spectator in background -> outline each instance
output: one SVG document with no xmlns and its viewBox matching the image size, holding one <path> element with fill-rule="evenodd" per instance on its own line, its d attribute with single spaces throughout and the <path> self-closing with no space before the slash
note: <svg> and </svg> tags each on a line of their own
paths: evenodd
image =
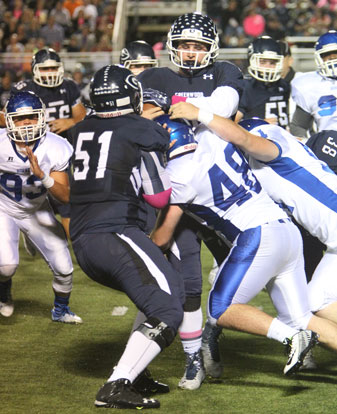
<svg viewBox="0 0 337 414">
<path fill-rule="evenodd" d="M 23 53 L 24 51 L 24 46 L 22 43 L 18 42 L 18 35 L 15 33 L 13 33 L 10 38 L 9 43 L 6 48 L 6 52 L 11 53 Z"/>
<path fill-rule="evenodd" d="M 98 11 L 96 5 L 95 6 L 91 0 L 83 0 L 83 4 L 82 6 L 78 6 L 74 11 L 73 15 L 73 19 L 76 19 L 81 9 L 82 11 L 83 9 L 83 14 L 84 18 L 88 23 L 91 30 L 95 30 L 97 17 L 98 17 Z"/>
<path fill-rule="evenodd" d="M 65 0 L 63 5 L 69 12 L 72 19 L 73 16 L 73 12 L 74 14 L 75 9 L 83 4 L 83 1 L 81 0 Z"/>
<path fill-rule="evenodd" d="M 27 39 L 31 39 L 34 38 L 36 42 L 40 36 L 41 26 L 39 20 L 36 16 L 33 16 L 27 29 L 26 32 Z"/>
<path fill-rule="evenodd" d="M 5 105 L 8 100 L 10 95 L 10 91 L 12 83 L 15 80 L 13 72 L 9 70 L 5 70 L 1 75 L 0 94 L 0 104 L 3 109 Z"/>
<path fill-rule="evenodd" d="M 22 0 L 14 0 L 12 10 L 12 16 L 17 20 L 19 20 L 23 12 L 24 5 Z"/>
<path fill-rule="evenodd" d="M 266 21 L 265 34 L 271 37 L 275 40 L 280 40 L 284 38 L 285 36 L 285 29 L 278 17 L 274 12 L 272 13 L 271 13 L 267 16 Z"/>
<path fill-rule="evenodd" d="M 47 25 L 43 26 L 41 30 L 40 31 L 40 36 L 44 38 L 46 43 L 48 46 L 57 44 L 61 46 L 62 44 L 63 46 L 64 36 L 64 29 L 60 25 L 55 22 L 55 17 L 53 16 L 49 16 Z"/>
<path fill-rule="evenodd" d="M 84 25 L 88 25 L 88 20 L 85 16 L 84 10 L 82 9 L 78 10 L 77 14 L 76 11 L 77 9 L 76 9 L 73 16 L 72 21 L 72 25 L 75 31 L 77 31 Z M 76 17 L 75 15 L 76 13 Z"/>
<path fill-rule="evenodd" d="M 68 9 L 64 7 L 64 1 L 57 1 L 55 7 L 51 10 L 50 15 L 54 17 L 56 23 L 63 27 L 64 30 L 67 35 L 70 31 L 72 22 L 70 13 Z"/>
<path fill-rule="evenodd" d="M 48 19 L 48 11 L 45 7 L 45 0 L 37 0 L 36 3 L 35 12 L 34 10 L 34 15 L 38 18 L 41 25 L 45 25 L 47 23 Z"/>
<path fill-rule="evenodd" d="M 79 31 L 75 33 L 76 38 L 77 36 L 77 41 L 81 52 L 87 52 L 93 50 L 93 48 L 96 42 L 96 38 L 94 34 L 92 33 L 91 32 L 89 27 L 86 23 L 80 27 Z"/>
<path fill-rule="evenodd" d="M 78 52 L 80 51 L 80 47 L 78 43 L 78 39 L 76 35 L 74 34 L 72 34 L 69 40 L 69 42 L 66 46 L 65 48 L 67 52 L 73 53 L 74 52 Z"/>
</svg>

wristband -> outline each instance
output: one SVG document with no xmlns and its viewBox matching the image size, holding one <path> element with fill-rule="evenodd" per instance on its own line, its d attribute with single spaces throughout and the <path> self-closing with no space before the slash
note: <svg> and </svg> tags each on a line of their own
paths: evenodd
<svg viewBox="0 0 337 414">
<path fill-rule="evenodd" d="M 213 120 L 214 116 L 211 112 L 208 111 L 203 109 L 199 109 L 198 117 L 198 121 L 202 123 L 207 126 L 208 126 L 211 121 Z"/>
<path fill-rule="evenodd" d="M 51 188 L 54 184 L 54 179 L 47 174 L 44 174 L 43 179 L 42 177 L 41 182 L 46 189 L 47 189 Z"/>
</svg>

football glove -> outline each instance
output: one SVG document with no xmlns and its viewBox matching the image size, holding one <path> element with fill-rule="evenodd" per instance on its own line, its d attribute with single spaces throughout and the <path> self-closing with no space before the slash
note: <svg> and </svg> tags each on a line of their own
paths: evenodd
<svg viewBox="0 0 337 414">
<path fill-rule="evenodd" d="M 148 88 L 143 90 L 143 103 L 149 103 L 159 107 L 162 108 L 165 113 L 168 113 L 168 111 L 171 105 L 171 101 L 170 97 L 166 94 L 157 90 L 150 88 Z"/>
</svg>

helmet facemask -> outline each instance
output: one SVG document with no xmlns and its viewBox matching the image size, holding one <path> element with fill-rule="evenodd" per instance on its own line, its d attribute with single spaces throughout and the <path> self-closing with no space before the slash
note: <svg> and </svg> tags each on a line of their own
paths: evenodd
<svg viewBox="0 0 337 414">
<path fill-rule="evenodd" d="M 173 64 L 181 68 L 191 70 L 201 69 L 213 64 L 219 53 L 219 37 L 214 22 L 207 16 L 197 13 L 187 13 L 187 14 L 180 16 L 173 24 L 168 34 L 166 46 L 168 53 Z M 195 51 L 195 56 L 193 60 L 187 63 L 183 61 L 183 55 L 181 50 L 178 50 L 178 46 L 183 42 L 196 42 L 205 45 L 207 49 L 206 51 Z M 200 62 L 198 62 L 201 52 L 204 56 Z"/>
<path fill-rule="evenodd" d="M 315 61 L 318 68 L 318 71 L 321 76 L 326 77 L 337 78 L 337 49 L 337 44 L 329 44 L 324 47 L 318 51 L 315 51 Z M 324 60 L 324 57 L 332 54 L 334 54 L 336 57 L 330 58 Z"/>
<path fill-rule="evenodd" d="M 43 108 L 39 109 L 33 109 L 29 107 L 23 107 L 14 112 L 9 112 L 5 115 L 7 131 L 9 138 L 16 142 L 20 142 L 27 143 L 41 139 L 45 135 L 46 131 L 46 126 L 45 111 Z M 37 123 L 32 123 L 27 125 L 17 126 L 15 124 L 18 119 L 29 118 L 33 119 L 37 119 Z"/>
<path fill-rule="evenodd" d="M 63 81 L 64 77 L 64 68 L 62 62 L 58 62 L 54 60 L 46 60 L 41 63 L 36 63 L 33 68 L 33 76 L 35 83 L 41 86 L 53 88 L 61 85 Z M 44 68 L 56 68 L 53 71 L 49 70 L 40 70 Z"/>
<path fill-rule="evenodd" d="M 279 55 L 275 52 L 271 51 L 265 51 L 262 53 L 253 53 L 250 58 L 249 61 L 248 73 L 257 80 L 265 82 L 274 82 L 278 81 L 281 77 L 283 68 L 283 64 L 284 56 Z"/>
</svg>

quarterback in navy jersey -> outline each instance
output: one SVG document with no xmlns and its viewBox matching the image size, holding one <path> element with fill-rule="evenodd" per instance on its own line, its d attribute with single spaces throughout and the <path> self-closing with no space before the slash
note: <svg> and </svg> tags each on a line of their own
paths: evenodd
<svg viewBox="0 0 337 414">
<path fill-rule="evenodd" d="M 219 39 L 215 24 L 209 17 L 198 13 L 186 13 L 175 20 L 168 34 L 166 46 L 171 62 L 178 68 L 177 72 L 169 68 L 151 68 L 141 73 L 138 77 L 144 89 L 150 88 L 166 94 L 172 103 L 186 101 L 206 110 L 210 108 L 220 115 L 233 119 L 237 110 L 241 93 L 243 88 L 243 76 L 241 70 L 235 65 L 229 62 L 216 62 L 219 50 Z M 205 240 L 205 229 L 185 215 L 175 233 L 174 243 L 168 255 L 169 260 L 182 275 L 184 279 L 186 296 L 184 319 L 179 331 L 186 358 L 186 367 L 184 375 L 179 383 L 179 387 L 185 389 L 198 389 L 206 376 L 201 354 L 202 316 L 201 304 L 202 276 L 200 257 L 200 249 L 201 241 L 197 233 L 201 229 Z M 148 110 L 153 117 L 163 114 L 158 108 Z M 212 254 L 223 256 L 223 249 Z"/>
<path fill-rule="evenodd" d="M 265 119 L 269 122 L 286 128 L 289 124 L 288 113 L 288 105 L 290 94 L 290 83 L 281 78 L 283 67 L 283 57 L 281 46 L 278 42 L 267 36 L 263 36 L 254 40 L 248 47 L 248 57 L 249 61 L 248 72 L 250 76 L 244 79 L 244 89 L 236 118 L 237 122 L 243 119 L 257 117 Z"/>
<path fill-rule="evenodd" d="M 155 208 L 163 208 L 167 203 L 171 193 L 171 186 L 163 164 L 163 154 L 169 145 L 169 134 L 161 126 L 140 116 L 142 109 L 142 87 L 130 70 L 118 65 L 108 65 L 96 72 L 90 84 L 90 98 L 94 113 L 76 125 L 71 132 L 75 148 L 73 160 L 74 172 L 71 184 L 71 219 L 70 230 L 74 251 L 80 267 L 93 280 L 105 286 L 125 292 L 145 317 L 135 325 L 123 354 L 107 381 L 97 393 L 95 405 L 118 408 L 157 408 L 161 405 L 156 399 L 145 398 L 148 393 L 169 391 L 168 386 L 149 379 L 145 371 L 146 367 L 161 351 L 172 343 L 183 317 L 184 289 L 182 280 L 159 250 L 142 229 L 145 223 L 141 206 L 143 198 Z"/>
</svg>

